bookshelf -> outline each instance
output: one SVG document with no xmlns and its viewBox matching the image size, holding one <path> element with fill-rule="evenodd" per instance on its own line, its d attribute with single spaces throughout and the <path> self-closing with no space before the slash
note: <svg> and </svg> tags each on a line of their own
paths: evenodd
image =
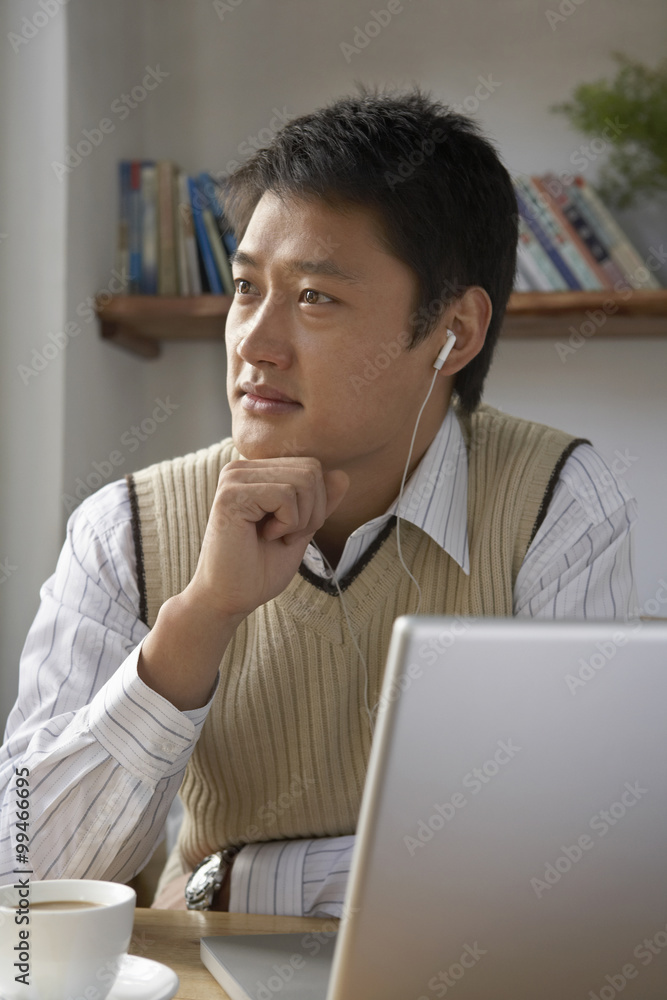
<svg viewBox="0 0 667 1000">
<path fill-rule="evenodd" d="M 508 339 L 568 338 L 588 321 L 581 333 L 588 338 L 652 338 L 667 337 L 667 289 L 641 289 L 622 293 L 610 291 L 514 292 L 510 298 L 501 336 Z M 174 340 L 224 340 L 225 320 L 233 298 L 225 295 L 165 296 L 97 296 L 96 309 L 102 338 L 145 358 L 159 357 L 162 342 Z"/>
</svg>

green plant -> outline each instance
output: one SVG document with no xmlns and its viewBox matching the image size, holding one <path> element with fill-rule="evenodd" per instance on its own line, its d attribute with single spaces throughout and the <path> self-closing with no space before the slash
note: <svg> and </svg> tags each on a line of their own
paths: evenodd
<svg viewBox="0 0 667 1000">
<path fill-rule="evenodd" d="M 614 207 L 625 208 L 644 198 L 667 191 L 667 58 L 653 70 L 631 59 L 616 51 L 612 56 L 621 66 L 611 84 L 604 80 L 580 84 L 574 91 L 572 101 L 552 106 L 550 110 L 567 115 L 573 127 L 587 135 L 611 137 L 607 139 L 610 145 L 608 160 L 601 169 L 596 187 L 601 197 Z M 613 121 L 615 128 L 608 128 Z"/>
</svg>

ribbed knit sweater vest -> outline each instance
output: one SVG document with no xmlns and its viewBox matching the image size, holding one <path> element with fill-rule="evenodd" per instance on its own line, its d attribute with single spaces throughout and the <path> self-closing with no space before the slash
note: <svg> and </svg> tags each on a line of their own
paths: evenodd
<svg viewBox="0 0 667 1000">
<path fill-rule="evenodd" d="M 229 844 L 350 834 L 355 832 L 372 737 L 364 704 L 364 672 L 348 630 L 336 587 L 314 576 L 302 565 L 285 590 L 241 623 L 221 662 L 219 688 L 180 788 L 185 814 L 178 844 L 185 871 L 209 853 Z M 422 588 L 421 613 L 469 616 L 511 616 L 513 608 L 513 586 L 527 549 L 543 518 L 562 465 L 581 440 L 543 425 L 514 418 L 483 404 L 470 418 L 460 417 L 469 463 L 468 500 L 470 576 L 423 531 L 405 520 L 401 522 L 402 555 Z M 208 448 L 128 475 L 143 618 L 152 627 L 162 603 L 185 588 L 194 573 L 220 470 L 229 461 L 240 458 L 230 438 Z M 351 624 L 368 667 L 368 700 L 371 708 L 378 700 L 393 620 L 416 609 L 416 590 L 397 557 L 395 517 L 341 584 Z"/>
</svg>

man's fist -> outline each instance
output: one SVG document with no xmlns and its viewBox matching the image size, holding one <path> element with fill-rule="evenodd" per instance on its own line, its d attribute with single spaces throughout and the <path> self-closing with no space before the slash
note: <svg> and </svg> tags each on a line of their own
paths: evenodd
<svg viewBox="0 0 667 1000">
<path fill-rule="evenodd" d="M 223 617 L 245 616 L 283 591 L 296 573 L 308 543 L 341 501 L 349 486 L 349 477 L 341 470 L 323 472 L 320 462 L 314 458 L 297 457 L 231 461 L 221 471 L 195 574 L 186 590 L 212 612 Z"/>
</svg>

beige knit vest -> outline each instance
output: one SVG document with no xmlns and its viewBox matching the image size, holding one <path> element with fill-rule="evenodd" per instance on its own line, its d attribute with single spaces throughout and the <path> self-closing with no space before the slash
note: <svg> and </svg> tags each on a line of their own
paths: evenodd
<svg viewBox="0 0 667 1000">
<path fill-rule="evenodd" d="M 249 616 L 238 629 L 221 662 L 219 687 L 179 791 L 186 811 L 178 845 L 185 871 L 210 852 L 229 844 L 350 834 L 355 831 L 372 738 L 364 705 L 364 672 L 348 630 L 335 587 L 324 585 L 302 567 L 282 593 Z M 530 543 L 544 515 L 562 464 L 581 440 L 549 427 L 514 418 L 483 404 L 469 419 L 459 415 L 468 454 L 468 529 L 470 576 L 422 530 L 403 520 L 401 526 L 402 555 L 422 588 L 421 613 L 469 616 L 511 616 L 514 583 Z M 229 438 L 208 448 L 155 465 L 127 477 L 133 511 L 138 576 L 144 620 L 152 627 L 162 602 L 184 589 L 194 574 L 221 467 L 240 456 Z M 416 590 L 398 558 L 394 518 L 341 584 L 353 631 L 368 666 L 368 702 L 372 709 L 378 700 L 393 620 L 416 609 Z"/>
</svg>

